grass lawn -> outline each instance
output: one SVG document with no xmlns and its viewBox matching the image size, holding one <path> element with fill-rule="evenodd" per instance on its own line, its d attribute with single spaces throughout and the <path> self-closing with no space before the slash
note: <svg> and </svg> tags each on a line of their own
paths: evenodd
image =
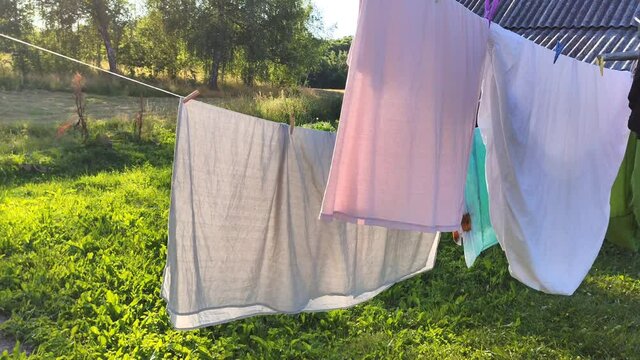
<svg viewBox="0 0 640 360">
<path fill-rule="evenodd" d="M 31 123 L 43 123 L 60 122 L 70 118 L 75 110 L 73 94 L 68 92 L 56 92 L 40 90 L 26 90 L 24 91 L 0 91 L 0 108 L 3 112 L 0 116 L 0 122 L 14 122 L 27 120 Z M 128 119 L 132 118 L 139 108 L 139 99 L 134 97 L 94 95 L 87 95 L 87 108 L 91 116 L 98 119 L 111 118 Z M 175 114 L 177 105 L 177 99 L 169 97 L 163 98 L 145 98 L 145 110 L 155 114 Z"/>
<path fill-rule="evenodd" d="M 23 349 L 29 349 L 31 358 L 145 359 L 174 358 L 206 359 L 217 358 L 306 358 L 341 359 L 349 358 L 524 359 L 556 358 L 640 359 L 640 257 L 606 243 L 591 273 L 573 297 L 550 296 L 529 289 L 509 276 L 504 254 L 496 247 L 481 256 L 472 270 L 465 267 L 462 249 L 444 237 L 434 270 L 398 284 L 372 300 L 348 310 L 290 316 L 264 316 L 194 331 L 176 331 L 171 329 L 159 291 L 165 259 L 171 173 L 175 126 L 173 116 L 149 115 L 141 142 L 132 140 L 130 122 L 111 113 L 92 115 L 91 133 L 108 135 L 113 142 L 109 147 L 94 141 L 84 147 L 73 131 L 55 140 L 55 123 L 35 116 L 28 124 L 14 120 L 30 120 L 31 112 L 58 94 L 37 92 L 37 98 L 25 93 L 18 97 L 24 102 L 17 115 L 0 115 L 0 319 L 8 319 L 0 325 L 3 338 L 20 342 L 14 351 L 5 352 L 0 358 L 25 357 Z M 277 120 L 280 106 L 291 106 L 284 97 L 271 97 L 267 106 L 255 101 L 248 112 L 267 107 Z M 61 101 L 59 116 L 59 121 L 69 118 L 68 104 Z M 117 102 L 131 102 L 135 108 L 135 99 L 106 99 Z M 245 101 L 228 106 L 241 110 Z M 0 100 L 14 95 L 0 92 Z M 324 122 L 318 127 L 329 129 L 332 125 Z"/>
</svg>

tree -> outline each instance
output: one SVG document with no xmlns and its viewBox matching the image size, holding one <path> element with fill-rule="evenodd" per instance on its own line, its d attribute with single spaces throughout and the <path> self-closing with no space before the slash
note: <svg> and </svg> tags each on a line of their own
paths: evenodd
<svg viewBox="0 0 640 360">
<path fill-rule="evenodd" d="M 117 22 L 118 18 L 122 15 L 123 3 L 119 1 L 99 0 L 91 0 L 83 2 L 87 9 L 85 11 L 88 13 L 95 24 L 104 44 L 107 55 L 110 71 L 114 72 L 118 72 L 117 68 L 116 51 L 112 44 L 109 29 L 110 24 Z"/>
<path fill-rule="evenodd" d="M 235 0 L 149 0 L 149 6 L 158 10 L 163 15 L 167 30 L 172 33 L 176 34 L 184 40 L 189 51 L 203 62 L 207 74 L 209 88 L 218 89 L 218 83 L 220 72 L 233 57 L 236 46 L 238 7 Z"/>
<path fill-rule="evenodd" d="M 273 65 L 271 69 L 279 67 L 287 70 L 279 77 L 273 71 L 269 74 L 271 82 L 275 81 L 278 84 L 306 82 L 306 74 L 319 65 L 322 54 L 322 41 L 314 36 L 313 28 L 319 25 L 319 19 L 313 16 L 313 9 L 309 3 L 305 1 L 277 0 L 275 6 L 279 8 L 288 6 L 288 11 L 282 12 L 272 18 L 271 22 L 268 26 L 274 30 L 274 37 L 273 42 L 275 46 L 271 51 L 270 61 Z"/>
<path fill-rule="evenodd" d="M 348 52 L 350 48 L 352 39 L 350 36 L 345 38 L 334 40 L 325 40 L 321 50 L 323 54 L 320 60 L 320 64 L 308 76 L 309 86 L 319 88 L 345 89 L 348 69 L 347 62 Z"/>
<path fill-rule="evenodd" d="M 237 16 L 237 9 L 233 1 L 217 0 L 211 0 L 204 4 L 202 10 L 196 18 L 195 23 L 196 27 L 188 41 L 192 46 L 197 54 L 210 65 L 208 73 L 209 80 L 208 84 L 211 89 L 218 89 L 218 82 L 220 71 L 224 65 L 231 60 L 235 49 L 236 30 L 234 20 Z"/>
<path fill-rule="evenodd" d="M 28 29 L 32 29 L 31 22 L 32 14 L 30 5 L 27 1 L 15 0 L 0 0 L 0 32 L 9 35 L 20 36 Z"/>
<path fill-rule="evenodd" d="M 0 0 L 0 33 L 1 33 L 21 38 L 32 32 L 33 28 L 31 23 L 33 14 L 31 5 L 28 1 L 14 0 Z M 13 68 L 18 70 L 23 77 L 28 70 L 28 50 L 22 45 L 15 44 L 3 39 L 5 41 L 7 52 L 12 54 Z M 1 48 L 0 52 L 5 52 Z"/>
<path fill-rule="evenodd" d="M 251 86 L 257 78 L 268 79 L 274 75 L 269 71 L 277 68 L 286 69 L 290 74 L 292 79 L 298 76 L 317 62 L 319 55 L 318 51 L 320 44 L 308 28 L 312 13 L 312 8 L 308 1 L 302 0 L 243 0 L 241 4 L 240 11 L 241 17 L 239 43 L 244 59 L 241 72 L 244 83 Z"/>
<path fill-rule="evenodd" d="M 180 38 L 184 39 L 190 52 L 203 61 L 208 78 L 208 86 L 217 90 L 219 77 L 229 64 L 233 64 L 239 71 L 244 83 L 251 86 L 258 80 L 275 80 L 279 83 L 298 81 L 309 69 L 317 64 L 319 57 L 320 41 L 314 38 L 308 27 L 312 13 L 312 8 L 308 0 L 149 0 L 150 7 L 154 7 L 163 14 L 166 25 L 169 31 L 178 33 Z"/>
<path fill-rule="evenodd" d="M 145 68 L 151 71 L 151 76 L 154 77 L 161 73 L 166 73 L 171 79 L 175 79 L 180 71 L 193 67 L 193 58 L 188 54 L 185 41 L 174 33 L 168 30 L 162 14 L 156 9 L 150 9 L 145 15 L 135 21 L 133 25 L 128 27 L 125 32 L 119 52 L 119 62 L 126 67 L 134 77 L 136 68 Z"/>
<path fill-rule="evenodd" d="M 118 72 L 117 65 L 117 46 L 113 41 L 121 36 L 123 29 L 127 22 L 127 11 L 128 4 L 127 0 L 36 0 L 45 23 L 49 29 L 73 32 L 74 25 L 78 28 L 84 23 L 90 23 L 95 28 L 103 43 L 106 53 L 109 65 L 109 70 L 113 72 Z"/>
<path fill-rule="evenodd" d="M 318 24 L 309 0 L 146 0 L 148 10 L 135 19 L 126 12 L 134 1 L 126 0 L 0 0 L 0 26 L 7 33 L 17 35 L 28 33 L 32 41 L 47 48 L 84 61 L 91 61 L 100 65 L 105 57 L 111 71 L 117 72 L 120 64 L 133 76 L 141 70 L 152 77 L 162 74 L 175 78 L 188 69 L 191 78 L 196 81 L 195 67 L 203 67 L 209 87 L 217 89 L 221 78 L 226 73 L 240 76 L 248 86 L 260 81 L 267 81 L 279 85 L 306 82 L 307 74 L 319 66 L 323 42 L 314 36 L 313 27 Z M 15 65 L 21 63 L 42 71 L 78 70 L 79 65 L 45 53 L 29 52 L 29 57 L 19 57 L 18 51 L 12 51 Z M 30 9 L 36 10 L 40 20 L 36 26 Z"/>
</svg>

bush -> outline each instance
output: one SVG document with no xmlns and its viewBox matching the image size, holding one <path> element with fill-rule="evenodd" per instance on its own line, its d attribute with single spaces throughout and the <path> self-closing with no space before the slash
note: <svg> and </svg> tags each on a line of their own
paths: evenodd
<svg viewBox="0 0 640 360">
<path fill-rule="evenodd" d="M 346 87 L 347 75 L 348 71 L 347 60 L 348 54 L 344 51 L 340 51 L 338 52 L 330 52 L 322 58 L 319 69 L 308 76 L 308 85 L 315 88 L 330 89 L 343 89 Z"/>
<path fill-rule="evenodd" d="M 308 75 L 308 85 L 314 88 L 333 89 L 344 89 L 346 85 L 348 69 L 347 63 L 348 55 L 352 40 L 351 36 L 335 40 L 327 40 L 324 46 L 324 54 L 321 59 L 318 68 L 313 72 Z"/>
<path fill-rule="evenodd" d="M 337 130 L 335 126 L 329 122 L 324 121 L 320 122 L 302 125 L 305 128 L 317 130 L 330 132 L 334 132 Z"/>
<path fill-rule="evenodd" d="M 250 98 L 246 96 L 221 102 L 220 105 L 225 108 L 242 113 L 273 121 L 285 123 L 289 122 L 290 114 L 293 114 L 298 125 L 314 123 L 320 121 L 328 121 L 335 123 L 339 117 L 342 103 L 342 94 L 336 92 L 320 91 L 305 89 L 292 89 L 288 90 L 283 90 L 275 97 L 273 93 L 265 94 L 259 93 Z"/>
</svg>

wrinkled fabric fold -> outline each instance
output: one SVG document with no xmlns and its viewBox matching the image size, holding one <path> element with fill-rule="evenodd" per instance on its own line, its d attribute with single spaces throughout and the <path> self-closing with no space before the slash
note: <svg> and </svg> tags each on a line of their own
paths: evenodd
<svg viewBox="0 0 640 360">
<path fill-rule="evenodd" d="M 439 235 L 384 229 L 336 222 L 328 224 L 317 219 L 335 142 L 335 134 L 300 128 L 290 135 L 288 126 L 259 119 L 215 107 L 192 100 L 181 108 L 179 113 L 172 185 L 167 258 L 162 291 L 172 323 L 177 329 L 188 329 L 218 324 L 255 315 L 328 310 L 352 306 L 371 298 L 396 282 L 430 269 L 434 264 Z"/>
<path fill-rule="evenodd" d="M 453 0 L 427 1 L 403 0 L 365 0 L 360 2 L 360 12 L 357 31 L 349 57 L 350 67 L 332 164 L 320 217 L 326 221 L 339 220 L 398 229 L 430 232 L 458 230 L 464 206 L 464 185 L 480 89 L 481 73 L 487 46 L 488 26 L 486 21 Z"/>
<path fill-rule="evenodd" d="M 561 57 L 556 64 L 552 64 L 555 53 L 496 25 L 491 27 L 490 46 L 478 122 L 487 145 L 486 171 L 490 200 L 491 220 L 499 241 L 507 256 L 511 275 L 528 286 L 547 293 L 570 295 L 576 290 L 592 266 L 604 239 L 609 217 L 611 188 L 624 155 L 629 133 L 626 124 L 629 114 L 626 97 L 631 81 L 629 73 L 607 70 L 602 78 L 597 67 L 568 57 Z"/>
</svg>

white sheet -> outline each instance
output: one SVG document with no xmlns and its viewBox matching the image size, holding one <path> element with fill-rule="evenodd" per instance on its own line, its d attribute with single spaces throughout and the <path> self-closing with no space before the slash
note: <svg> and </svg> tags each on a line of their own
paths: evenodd
<svg viewBox="0 0 640 360">
<path fill-rule="evenodd" d="M 590 269 L 602 245 L 609 219 L 609 203 L 610 191 L 623 157 L 629 133 L 626 124 L 629 114 L 626 96 L 632 80 L 629 73 L 606 70 L 602 78 L 598 67 L 562 56 L 554 66 L 554 52 L 493 24 L 491 28 L 488 64 L 486 68 L 479 118 L 479 124 L 487 146 L 486 172 L 490 198 L 491 220 L 499 241 L 506 253 L 512 276 L 531 287 L 548 293 L 570 295 L 576 290 Z"/>
<path fill-rule="evenodd" d="M 299 128 L 290 137 L 288 126 L 259 119 L 218 108 L 192 100 L 180 109 L 172 186 L 167 262 L 162 293 L 165 298 L 172 323 L 177 329 L 188 329 L 217 324 L 253 315 L 328 310 L 352 306 L 371 298 L 396 282 L 433 268 L 439 235 L 399 231 L 340 223 L 326 223 L 317 219 L 329 169 L 335 140 L 334 134 Z"/>
</svg>

